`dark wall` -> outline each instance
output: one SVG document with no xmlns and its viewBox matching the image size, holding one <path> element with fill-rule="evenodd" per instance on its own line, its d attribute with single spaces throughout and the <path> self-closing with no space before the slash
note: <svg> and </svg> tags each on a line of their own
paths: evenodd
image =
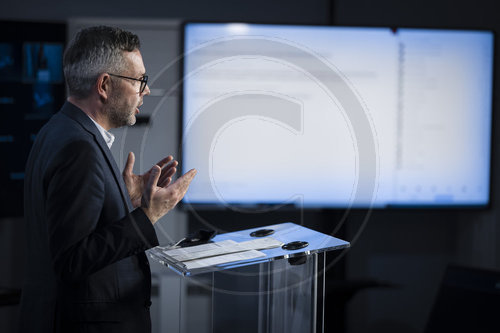
<svg viewBox="0 0 500 333">
<path fill-rule="evenodd" d="M 233 20 L 268 22 L 318 23 L 323 24 L 328 23 L 331 17 L 331 1 L 327 0 L 291 1 L 281 0 L 267 1 L 263 0 L 245 1 L 220 0 L 214 1 L 190 0 L 180 1 L 164 0 L 142 1 L 124 1 L 116 0 L 102 1 L 96 0 L 78 1 L 49 0 L 42 2 L 31 0 L 15 2 L 3 2 L 0 6 L 0 18 L 5 19 L 58 20 L 65 20 L 71 17 L 123 17 L 146 18 L 180 18 L 194 20 Z"/>
<path fill-rule="evenodd" d="M 491 0 L 482 0 L 472 1 L 460 0 L 456 1 L 452 0 L 441 0 L 435 1 L 431 0 L 413 1 L 381 0 L 374 1 L 366 0 L 336 0 L 334 8 L 334 22 L 337 24 L 358 25 L 388 25 L 397 26 L 434 27 L 451 28 L 449 27 L 472 28 L 494 28 L 498 27 L 498 13 L 499 5 L 497 1 Z"/>
</svg>

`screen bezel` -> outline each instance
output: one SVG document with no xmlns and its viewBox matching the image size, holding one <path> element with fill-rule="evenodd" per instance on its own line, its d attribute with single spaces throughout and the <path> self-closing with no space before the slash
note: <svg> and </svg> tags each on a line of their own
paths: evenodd
<svg viewBox="0 0 500 333">
<path fill-rule="evenodd" d="M 488 210 L 492 208 L 493 182 L 493 171 L 494 151 L 493 146 L 495 134 L 494 130 L 495 116 L 495 73 L 496 63 L 495 58 L 497 54 L 496 37 L 495 31 L 486 28 L 454 27 L 438 27 L 400 26 L 396 27 L 390 26 L 366 25 L 344 25 L 277 23 L 242 21 L 228 21 L 206 20 L 202 21 L 186 20 L 181 23 L 180 51 L 182 55 L 179 62 L 180 70 L 179 101 L 178 105 L 179 111 L 179 166 L 183 173 L 187 171 L 183 169 L 183 159 L 184 155 L 182 150 L 184 130 L 183 128 L 184 114 L 185 40 L 186 26 L 192 24 L 248 24 L 291 27 L 321 27 L 344 28 L 375 28 L 390 29 L 394 32 L 400 29 L 413 29 L 424 30 L 487 32 L 491 33 L 493 46 L 492 65 L 492 78 L 491 82 L 492 92 L 491 97 L 490 143 L 488 179 L 488 195 L 486 204 L 458 204 L 454 205 L 448 204 L 390 204 L 382 206 L 375 205 L 369 206 L 317 206 L 307 205 L 303 207 L 280 203 L 264 203 L 246 204 L 229 202 L 225 204 L 213 202 L 209 203 L 199 203 L 187 202 L 183 199 L 179 204 L 180 208 L 184 210 L 215 211 L 227 211 L 231 210 L 240 211 L 284 211 L 300 209 L 306 211 L 331 210 L 336 211 L 347 211 L 396 210 L 418 211 L 425 210 L 448 210 L 452 211 L 463 210 Z"/>
</svg>

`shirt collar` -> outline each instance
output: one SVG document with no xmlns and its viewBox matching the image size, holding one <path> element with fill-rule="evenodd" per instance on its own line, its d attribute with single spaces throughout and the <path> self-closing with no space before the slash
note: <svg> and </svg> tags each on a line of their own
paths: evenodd
<svg viewBox="0 0 500 333">
<path fill-rule="evenodd" d="M 93 119 L 89 116 L 89 117 L 96 126 L 99 131 L 100 132 L 108 147 L 109 148 L 111 149 L 111 147 L 115 139 L 115 136 L 111 133 L 108 131 L 107 131 Z"/>
</svg>

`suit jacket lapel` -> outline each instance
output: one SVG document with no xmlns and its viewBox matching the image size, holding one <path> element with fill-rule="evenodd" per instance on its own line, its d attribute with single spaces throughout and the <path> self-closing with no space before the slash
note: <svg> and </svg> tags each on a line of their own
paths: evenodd
<svg viewBox="0 0 500 333">
<path fill-rule="evenodd" d="M 103 138 L 101 134 L 90 118 L 80 109 L 71 103 L 66 101 L 61 110 L 62 113 L 76 121 L 87 131 L 93 135 L 96 142 L 100 148 L 107 161 L 108 164 L 112 170 L 115 180 L 119 186 L 122 197 L 122 199 L 130 212 L 133 208 L 131 201 L 120 171 L 117 166 L 109 148 Z"/>
</svg>

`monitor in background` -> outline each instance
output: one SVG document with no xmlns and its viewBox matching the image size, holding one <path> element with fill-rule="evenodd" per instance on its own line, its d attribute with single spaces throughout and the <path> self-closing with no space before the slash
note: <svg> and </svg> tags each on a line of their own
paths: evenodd
<svg viewBox="0 0 500 333">
<path fill-rule="evenodd" d="M 23 216 L 23 186 L 25 165 L 32 145 L 39 130 L 45 123 L 63 104 L 65 95 L 62 68 L 62 58 L 66 32 L 65 24 L 0 21 L 0 110 L 2 119 L 0 123 L 0 155 L 2 159 L 0 166 L 0 202 L 2 202 L 1 217 Z"/>
<path fill-rule="evenodd" d="M 489 204 L 493 63 L 493 33 L 485 31 L 370 28 L 213 23 L 189 23 L 184 26 L 184 48 L 182 114 L 182 170 L 197 168 L 199 172 L 184 200 L 188 204 L 219 206 L 291 204 L 308 208 L 356 208 L 406 206 L 416 207 L 483 206 Z"/>
</svg>

